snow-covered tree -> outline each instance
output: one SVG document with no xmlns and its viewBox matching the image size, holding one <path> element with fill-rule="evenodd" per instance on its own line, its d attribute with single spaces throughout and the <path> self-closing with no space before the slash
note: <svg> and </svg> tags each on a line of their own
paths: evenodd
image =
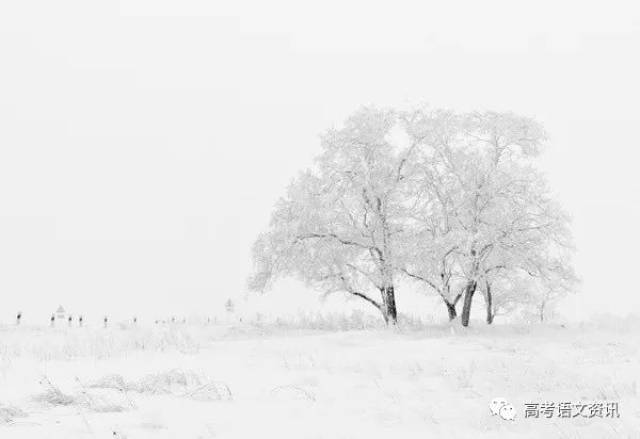
<svg viewBox="0 0 640 439">
<path fill-rule="evenodd" d="M 460 248 L 460 234 L 455 219 L 458 187 L 455 175 L 448 171 L 442 151 L 429 146 L 446 141 L 456 134 L 457 124 L 457 116 L 449 112 L 437 111 L 426 113 L 420 110 L 403 113 L 401 117 L 406 135 L 418 148 L 410 174 L 411 178 L 406 186 L 406 196 L 405 225 L 402 250 L 404 255 L 397 260 L 403 264 L 401 271 L 407 276 L 424 284 L 441 298 L 446 307 L 449 320 L 454 320 L 457 316 L 456 306 L 462 295 L 462 290 L 459 285 L 461 279 L 456 268 L 456 254 Z"/>
<path fill-rule="evenodd" d="M 249 283 L 253 289 L 262 289 L 271 281 L 283 275 L 294 275 L 313 287 L 324 292 L 341 291 L 363 299 L 377 308 L 387 323 L 396 324 L 397 318 L 395 285 L 399 265 L 396 261 L 402 230 L 406 199 L 404 187 L 416 147 L 396 138 L 393 131 L 398 126 L 396 114 L 392 111 L 364 108 L 349 117 L 342 128 L 329 130 L 322 138 L 322 152 L 316 160 L 316 167 L 301 174 L 289 188 L 287 196 L 280 200 L 273 214 L 269 230 L 259 238 L 254 248 L 256 271 Z"/>
<path fill-rule="evenodd" d="M 464 291 L 453 293 L 453 306 L 463 293 L 462 325 L 468 325 L 473 296 L 479 287 L 484 291 L 487 308 L 487 323 L 493 320 L 491 283 L 496 276 L 507 276 L 527 269 L 531 255 L 550 252 L 550 243 L 563 246 L 568 242 L 567 218 L 553 202 L 547 191 L 544 178 L 535 169 L 532 162 L 545 141 L 545 132 L 535 120 L 506 113 L 493 112 L 460 114 L 443 111 L 427 111 L 421 110 L 406 118 L 410 127 L 408 131 L 411 137 L 419 141 L 422 157 L 419 199 L 423 200 L 417 211 L 422 217 L 416 236 L 424 236 L 424 232 L 431 232 L 431 242 L 425 242 L 438 262 L 430 261 L 431 276 L 421 276 L 440 293 L 444 286 L 433 281 L 438 276 L 447 283 L 458 275 L 465 280 Z M 427 262 L 429 258 L 423 256 L 413 263 Z"/>
<path fill-rule="evenodd" d="M 291 185 L 274 210 L 269 229 L 259 237 L 254 247 L 255 272 L 250 280 L 252 289 L 263 289 L 280 276 L 296 276 L 314 288 L 327 293 L 341 291 L 366 301 L 380 310 L 386 322 L 395 324 L 397 317 L 395 289 L 400 276 L 420 281 L 444 301 L 450 320 L 457 318 L 456 304 L 463 299 L 461 323 L 468 326 L 472 301 L 476 290 L 483 291 L 489 324 L 498 310 L 504 311 L 526 300 L 528 288 L 516 288 L 525 273 L 533 285 L 543 285 L 550 296 L 538 296 L 542 308 L 557 294 L 568 290 L 572 284 L 569 259 L 556 257 L 571 247 L 567 217 L 551 197 L 543 175 L 536 170 L 534 160 L 545 141 L 545 131 L 535 120 L 508 113 L 456 113 L 448 111 L 419 109 L 405 112 L 364 108 L 350 117 L 341 128 L 329 130 L 322 138 L 322 150 L 313 169 L 303 172 Z"/>
<path fill-rule="evenodd" d="M 546 314 L 549 311 L 557 304 L 558 300 L 562 298 L 574 290 L 579 283 L 579 279 L 576 275 L 570 262 L 571 253 L 567 250 L 566 243 L 562 243 L 562 245 L 554 247 L 544 254 L 538 255 L 538 258 L 531 257 L 528 262 L 527 272 L 533 279 L 536 287 L 532 296 L 531 305 L 535 310 L 540 322 L 544 322 Z"/>
</svg>

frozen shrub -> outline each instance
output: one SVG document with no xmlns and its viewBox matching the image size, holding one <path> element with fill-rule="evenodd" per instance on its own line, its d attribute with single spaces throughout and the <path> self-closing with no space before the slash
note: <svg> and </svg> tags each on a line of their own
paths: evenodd
<svg viewBox="0 0 640 439">
<path fill-rule="evenodd" d="M 127 390 L 127 385 L 124 379 L 121 375 L 115 374 L 107 375 L 101 378 L 94 383 L 88 386 L 91 388 L 100 388 L 104 389 L 107 388 L 119 390 Z"/>
<path fill-rule="evenodd" d="M 56 386 L 46 377 L 40 382 L 45 388 L 44 392 L 35 396 L 33 399 L 40 403 L 51 406 L 79 406 L 97 412 L 120 412 L 126 410 L 126 406 L 118 402 L 114 402 L 114 395 L 101 395 L 89 393 L 87 390 L 77 391 L 73 393 L 64 392 Z"/>
<path fill-rule="evenodd" d="M 232 394 L 229 388 L 225 383 L 217 382 L 211 382 L 195 389 L 187 393 L 185 396 L 198 401 L 228 401 L 233 399 Z"/>
<path fill-rule="evenodd" d="M 68 406 L 77 403 L 76 399 L 72 395 L 62 392 L 57 386 L 53 385 L 49 379 L 45 377 L 39 382 L 45 388 L 44 392 L 35 396 L 34 400 L 38 402 L 54 406 Z"/>
<path fill-rule="evenodd" d="M 156 394 L 170 394 L 182 391 L 187 388 L 192 388 L 196 386 L 201 386 L 203 383 L 199 376 L 190 372 L 185 372 L 175 369 L 166 372 L 155 374 L 151 374 L 144 377 L 137 383 L 132 385 L 131 389 L 141 393 Z"/>
<path fill-rule="evenodd" d="M 15 418 L 24 417 L 28 416 L 27 413 L 17 407 L 0 405 L 0 424 L 12 422 Z"/>
</svg>

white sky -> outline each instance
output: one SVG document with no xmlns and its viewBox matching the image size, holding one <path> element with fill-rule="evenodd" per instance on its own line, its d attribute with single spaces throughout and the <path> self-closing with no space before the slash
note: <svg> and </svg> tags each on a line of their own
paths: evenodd
<svg viewBox="0 0 640 439">
<path fill-rule="evenodd" d="M 0 321 L 10 320 L 18 309 L 34 314 L 48 313 L 61 303 L 71 311 L 89 314 L 144 315 L 185 314 L 217 310 L 228 297 L 244 298 L 251 242 L 267 222 L 272 206 L 296 171 L 308 165 L 318 150 L 318 134 L 363 104 L 400 105 L 423 102 L 458 109 L 511 110 L 540 118 L 553 138 L 543 161 L 554 189 L 574 218 L 578 271 L 585 282 L 569 313 L 579 316 L 596 311 L 630 312 L 640 309 L 640 295 L 634 275 L 640 238 L 640 199 L 637 172 L 640 144 L 640 12 L 629 2 L 609 1 L 597 7 L 581 2 L 448 1 L 439 4 L 326 1 L 310 5 L 298 2 L 162 0 L 70 1 L 24 1 L 0 3 Z M 315 296 L 287 282 L 270 296 L 251 300 L 259 309 L 295 296 L 295 306 L 312 302 Z"/>
</svg>

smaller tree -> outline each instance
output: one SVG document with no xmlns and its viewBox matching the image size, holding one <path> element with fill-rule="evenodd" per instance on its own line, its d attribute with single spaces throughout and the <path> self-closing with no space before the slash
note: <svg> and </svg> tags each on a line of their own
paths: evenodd
<svg viewBox="0 0 640 439">
<path fill-rule="evenodd" d="M 535 286 L 528 275 L 522 271 L 508 272 L 504 271 L 501 276 L 487 277 L 481 285 L 486 308 L 486 323 L 491 325 L 496 317 L 510 315 L 519 309 L 529 308 L 534 296 Z"/>
<path fill-rule="evenodd" d="M 549 256 L 535 260 L 530 260 L 529 274 L 535 281 L 536 288 L 532 297 L 531 303 L 536 311 L 537 317 L 541 323 L 545 321 L 546 316 L 561 299 L 571 292 L 575 290 L 580 281 L 576 275 L 572 267 L 568 262 L 569 256 L 566 252 L 561 252 L 555 256 Z"/>
</svg>

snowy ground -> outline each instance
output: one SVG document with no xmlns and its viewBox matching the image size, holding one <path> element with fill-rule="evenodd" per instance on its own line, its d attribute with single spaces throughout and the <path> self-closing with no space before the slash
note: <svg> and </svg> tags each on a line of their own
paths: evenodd
<svg viewBox="0 0 640 439">
<path fill-rule="evenodd" d="M 285 332 L 250 328 L 180 326 L 100 329 L 65 329 L 0 327 L 0 438 L 235 438 L 423 438 L 436 437 L 459 438 L 633 438 L 640 437 L 640 401 L 637 384 L 640 377 L 640 325 L 628 321 L 621 326 L 522 327 L 478 325 L 467 330 L 444 327 L 412 331 Z M 620 418 L 532 418 L 524 418 L 524 403 L 547 402 L 619 402 Z M 515 406 L 517 418 L 509 422 L 489 413 L 489 401 L 502 396 Z"/>
</svg>

